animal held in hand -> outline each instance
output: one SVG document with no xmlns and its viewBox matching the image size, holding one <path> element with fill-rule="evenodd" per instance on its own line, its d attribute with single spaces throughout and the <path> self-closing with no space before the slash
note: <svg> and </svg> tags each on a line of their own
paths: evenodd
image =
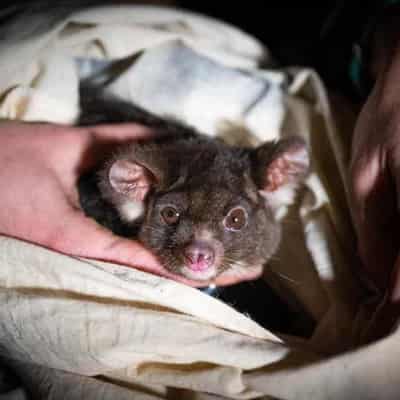
<svg viewBox="0 0 400 400">
<path fill-rule="evenodd" d="M 206 136 L 183 124 L 155 116 L 134 105 L 108 96 L 98 91 L 81 92 L 81 125 L 110 122 L 137 122 L 153 128 L 156 134 L 155 138 L 123 145 L 96 169 L 81 177 L 79 184 L 81 205 L 85 213 L 116 233 L 137 239 L 157 256 L 167 271 L 198 281 L 211 281 L 219 274 L 233 274 L 251 279 L 260 275 L 265 264 L 276 251 L 280 241 L 280 222 L 276 215 L 278 208 L 292 202 L 297 185 L 307 176 L 309 168 L 309 158 L 306 146 L 302 139 L 295 137 L 264 143 L 256 148 L 230 146 L 217 139 Z"/>
</svg>

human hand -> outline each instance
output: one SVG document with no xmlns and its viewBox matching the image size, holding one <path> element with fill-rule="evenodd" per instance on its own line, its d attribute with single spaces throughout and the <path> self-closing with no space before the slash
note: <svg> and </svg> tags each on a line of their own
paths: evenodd
<svg viewBox="0 0 400 400">
<path fill-rule="evenodd" d="M 1 122 L 0 127 L 0 233 L 9 236 L 31 242 L 68 255 L 97 259 L 135 267 L 148 272 L 167 277 L 194 286 L 201 284 L 170 273 L 163 268 L 152 254 L 143 247 L 139 242 L 117 236 L 84 215 L 80 208 L 76 182 L 83 171 L 95 165 L 110 147 L 123 141 L 149 137 L 153 134 L 150 129 L 136 124 L 102 125 L 91 127 L 71 127 L 39 123 Z M 221 278 L 214 283 L 221 285 L 233 283 L 244 278 Z"/>
<path fill-rule="evenodd" d="M 358 118 L 353 138 L 351 168 L 351 185 L 352 215 L 358 239 L 359 253 L 363 262 L 366 274 L 385 297 L 378 309 L 369 328 L 369 338 L 374 339 L 389 332 L 400 315 L 400 235 L 399 213 L 400 197 L 400 93 L 397 87 L 397 82 L 400 75 L 400 47 L 393 47 L 390 56 L 386 55 L 376 71 L 377 77 L 374 87 Z"/>
</svg>

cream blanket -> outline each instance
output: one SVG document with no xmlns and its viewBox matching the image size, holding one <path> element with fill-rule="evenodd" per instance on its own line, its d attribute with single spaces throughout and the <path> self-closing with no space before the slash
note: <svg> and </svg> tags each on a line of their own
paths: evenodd
<svg viewBox="0 0 400 400">
<path fill-rule="evenodd" d="M 356 399 L 395 398 L 394 375 L 375 374 L 374 364 L 385 349 L 394 362 L 391 344 L 395 336 L 371 348 L 327 359 L 331 355 L 354 347 L 365 319 L 360 311 L 361 289 L 351 269 L 356 261 L 346 195 L 346 170 L 350 130 L 338 129 L 321 82 L 313 71 L 304 69 L 284 71 L 258 69 L 259 62 L 268 58 L 266 51 L 256 40 L 233 28 L 211 19 L 171 9 L 133 6 L 95 8 L 63 17 L 37 33 L 32 32 L 50 15 L 32 16 L 4 35 L 0 45 L 0 117 L 33 121 L 41 120 L 73 124 L 78 112 L 78 81 L 96 72 L 100 78 L 116 70 L 109 66 L 116 62 L 120 67 L 110 89 L 127 99 L 133 100 L 156 113 L 175 116 L 210 134 L 230 141 L 252 143 L 296 133 L 308 140 L 313 156 L 313 171 L 296 206 L 282 212 L 284 240 L 276 260 L 266 269 L 265 278 L 286 297 L 303 305 L 319 323 L 310 341 L 274 335 L 225 304 L 192 288 L 134 269 L 66 256 L 7 237 L 0 237 L 0 347 L 25 384 L 42 399 L 212 399 L 216 395 L 243 399 L 267 396 L 289 399 L 325 399 L 329 397 Z M 388 384 L 385 398 L 376 391 L 375 381 Z"/>
</svg>

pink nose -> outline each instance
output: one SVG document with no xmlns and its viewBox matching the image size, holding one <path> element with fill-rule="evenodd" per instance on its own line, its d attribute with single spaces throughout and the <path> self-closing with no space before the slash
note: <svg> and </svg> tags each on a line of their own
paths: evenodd
<svg viewBox="0 0 400 400">
<path fill-rule="evenodd" d="M 214 251 L 208 244 L 201 242 L 194 242 L 185 248 L 183 252 L 186 262 L 187 267 L 194 271 L 202 271 L 207 269 L 213 265 L 215 256 Z"/>
</svg>

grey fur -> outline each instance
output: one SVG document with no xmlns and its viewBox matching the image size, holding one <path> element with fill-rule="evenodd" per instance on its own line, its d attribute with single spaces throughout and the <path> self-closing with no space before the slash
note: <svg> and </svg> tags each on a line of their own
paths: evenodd
<svg viewBox="0 0 400 400">
<path fill-rule="evenodd" d="M 208 137 L 181 123 L 157 117 L 133 105 L 109 97 L 101 92 L 83 88 L 81 94 L 81 124 L 134 121 L 152 127 L 158 134 L 156 138 L 123 146 L 96 170 L 82 177 L 79 186 L 82 207 L 87 214 L 117 233 L 126 236 L 136 237 L 147 247 L 158 256 L 165 268 L 177 274 L 183 274 L 183 249 L 198 238 L 199 232 L 208 232 L 208 241 L 220 257 L 216 274 L 236 267 L 238 273 L 245 273 L 246 269 L 259 268 L 266 263 L 277 249 L 280 239 L 280 224 L 275 219 L 261 191 L 268 182 L 267 170 L 271 162 L 294 146 L 305 146 L 299 139 L 295 139 L 266 143 L 255 149 L 230 146 L 219 140 Z M 132 222 L 124 223 L 115 209 L 121 200 L 121 193 L 116 193 L 109 180 L 110 169 L 116 160 L 125 160 L 144 167 L 153 177 L 150 191 L 145 199 L 144 215 Z M 224 218 L 231 209 L 240 206 L 247 212 L 248 222 L 242 230 L 231 232 L 224 225 Z M 164 222 L 160 212 L 166 205 L 172 205 L 180 212 L 179 222 L 170 226 Z M 305 175 L 308 165 L 298 167 L 298 174 L 293 179 L 300 181 Z"/>
</svg>

